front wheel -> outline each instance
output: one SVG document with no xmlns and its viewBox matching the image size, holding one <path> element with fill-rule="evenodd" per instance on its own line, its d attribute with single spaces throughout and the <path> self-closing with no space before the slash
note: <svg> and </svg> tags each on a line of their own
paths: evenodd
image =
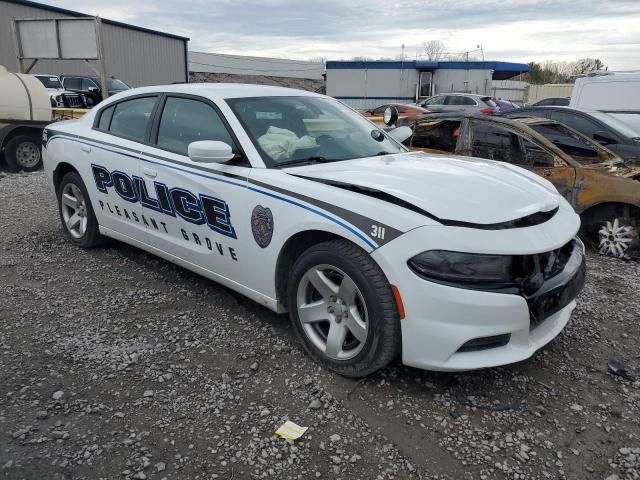
<svg viewBox="0 0 640 480">
<path fill-rule="evenodd" d="M 638 247 L 638 235 L 637 222 L 630 218 L 624 217 L 615 217 L 604 222 L 598 231 L 599 251 L 602 255 L 621 258 L 625 258 L 631 250 Z"/>
<path fill-rule="evenodd" d="M 76 245 L 83 248 L 90 248 L 103 244 L 105 239 L 99 232 L 98 222 L 94 213 L 87 190 L 79 174 L 75 172 L 69 172 L 62 178 L 57 192 L 60 217 L 64 230 L 69 240 Z"/>
<path fill-rule="evenodd" d="M 290 277 L 287 296 L 292 324 L 306 351 L 315 361 L 331 370 L 348 377 L 364 377 L 385 366 L 399 354 L 401 342 L 400 323 L 392 290 L 382 270 L 365 251 L 345 240 L 332 240 L 312 247 L 303 253 L 294 264 Z"/>
</svg>

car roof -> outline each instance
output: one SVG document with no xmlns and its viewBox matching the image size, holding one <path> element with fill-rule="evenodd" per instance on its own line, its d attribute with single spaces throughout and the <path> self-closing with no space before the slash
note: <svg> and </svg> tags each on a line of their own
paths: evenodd
<svg viewBox="0 0 640 480">
<path fill-rule="evenodd" d="M 483 95 L 467 93 L 455 92 L 450 92 L 446 93 L 439 93 L 433 96 L 464 96 L 478 98 L 486 98 L 490 96 L 486 95 Z"/>
<path fill-rule="evenodd" d="M 219 99 L 262 97 L 293 96 L 325 97 L 323 95 L 301 90 L 282 87 L 250 84 L 226 83 L 191 83 L 187 84 L 176 84 L 134 88 L 120 94 L 117 98 L 121 99 L 131 95 L 137 95 L 147 93 L 177 93 L 198 95 Z"/>
<path fill-rule="evenodd" d="M 515 121 L 511 117 L 507 117 L 500 115 L 489 115 L 474 111 L 459 110 L 459 111 L 436 113 L 430 113 L 419 117 L 416 121 L 428 120 L 432 118 L 441 119 L 475 119 L 490 122 L 507 124 L 511 124 Z"/>
</svg>

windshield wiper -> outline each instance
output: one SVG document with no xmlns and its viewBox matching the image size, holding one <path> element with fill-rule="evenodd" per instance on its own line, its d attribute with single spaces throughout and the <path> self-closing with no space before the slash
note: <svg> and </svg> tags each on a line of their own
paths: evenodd
<svg viewBox="0 0 640 480">
<path fill-rule="evenodd" d="M 295 165 L 300 165 L 320 163 L 327 163 L 336 160 L 330 160 L 323 156 L 311 156 L 306 158 L 289 160 L 287 161 L 278 163 L 277 165 L 278 169 L 279 167 Z"/>
</svg>

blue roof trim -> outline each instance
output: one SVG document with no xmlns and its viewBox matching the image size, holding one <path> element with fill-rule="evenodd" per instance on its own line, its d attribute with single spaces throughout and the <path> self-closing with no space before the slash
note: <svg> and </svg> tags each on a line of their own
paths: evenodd
<svg viewBox="0 0 640 480">
<path fill-rule="evenodd" d="M 403 61 L 405 62 L 397 61 L 326 61 L 326 69 L 388 69 L 415 68 L 416 60 Z"/>
<path fill-rule="evenodd" d="M 522 63 L 503 62 L 497 61 L 473 61 L 469 62 L 461 61 L 453 61 L 451 62 L 438 62 L 438 69 L 457 69 L 464 70 L 468 69 L 473 70 L 486 69 L 490 69 L 496 72 L 528 72 L 529 68 L 528 64 Z"/>
<path fill-rule="evenodd" d="M 443 69 L 474 70 L 483 69 L 492 70 L 496 72 L 529 72 L 529 65 L 525 63 L 506 62 L 500 61 L 421 61 L 410 60 L 405 62 L 397 61 L 326 61 L 326 69 L 407 69 L 428 70 Z"/>
<path fill-rule="evenodd" d="M 45 10 L 65 15 L 76 17 L 92 17 L 92 15 L 40 3 L 27 0 L 5 0 L 6 2 Z M 137 26 L 107 19 L 101 18 L 102 23 L 121 27 L 147 33 L 185 41 L 189 41 L 189 38 L 181 36 Z"/>
</svg>

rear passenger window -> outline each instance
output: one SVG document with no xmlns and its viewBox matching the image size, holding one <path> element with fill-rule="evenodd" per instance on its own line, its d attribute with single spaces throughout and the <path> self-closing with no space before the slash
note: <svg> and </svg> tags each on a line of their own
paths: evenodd
<svg viewBox="0 0 640 480">
<path fill-rule="evenodd" d="M 519 137 L 515 134 L 503 128 L 490 125 L 480 124 L 474 124 L 472 152 L 472 156 L 480 158 L 502 161 L 518 165 L 522 165 L 526 164 L 520 144 Z"/>
<path fill-rule="evenodd" d="M 157 146 L 183 155 L 187 155 L 189 144 L 196 141 L 207 140 L 221 141 L 230 145 L 236 152 L 235 143 L 221 118 L 213 107 L 202 101 L 184 98 L 170 97 L 166 100 L 158 130 Z"/>
<path fill-rule="evenodd" d="M 109 133 L 120 136 L 139 142 L 143 142 L 144 140 L 151 114 L 156 101 L 156 97 L 143 97 L 121 102 L 115 105 L 115 109 L 113 113 L 109 129 Z"/>
<path fill-rule="evenodd" d="M 110 107 L 105 109 L 101 112 L 99 121 L 97 127 L 98 130 L 106 131 L 110 130 L 109 129 L 115 106 Z"/>
<path fill-rule="evenodd" d="M 410 146 L 415 149 L 422 149 L 427 151 L 434 150 L 451 153 L 455 152 L 460 130 L 460 121 L 438 120 L 419 122 L 414 128 L 414 133 L 410 140 Z"/>
</svg>

